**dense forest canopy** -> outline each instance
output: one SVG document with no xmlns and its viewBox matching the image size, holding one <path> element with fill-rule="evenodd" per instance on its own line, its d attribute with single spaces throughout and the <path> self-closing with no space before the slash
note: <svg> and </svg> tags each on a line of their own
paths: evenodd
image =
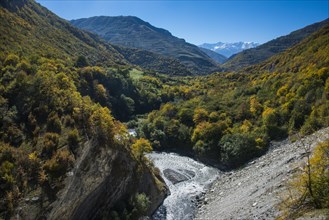
<svg viewBox="0 0 329 220">
<path fill-rule="evenodd" d="M 235 167 L 266 151 L 270 140 L 282 139 L 299 131 L 303 134 L 309 134 L 322 127 L 327 126 L 329 122 L 328 81 L 329 71 L 328 67 L 329 61 L 327 52 L 329 48 L 328 35 L 328 25 L 321 30 L 294 47 L 281 54 L 275 56 L 261 64 L 250 67 L 241 72 L 219 73 L 191 80 L 187 91 L 189 95 L 173 102 L 162 105 L 159 111 L 153 111 L 140 126 L 140 134 L 150 139 L 157 148 L 182 148 L 193 151 L 195 155 L 206 160 L 212 159 L 230 167 Z"/>
</svg>

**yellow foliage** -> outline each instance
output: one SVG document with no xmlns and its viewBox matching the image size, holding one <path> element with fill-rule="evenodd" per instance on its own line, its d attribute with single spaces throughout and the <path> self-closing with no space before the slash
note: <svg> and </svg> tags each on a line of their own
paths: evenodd
<svg viewBox="0 0 329 220">
<path fill-rule="evenodd" d="M 288 91 L 288 85 L 284 85 L 280 88 L 279 88 L 276 94 L 277 96 L 281 96 L 285 95 Z"/>
<path fill-rule="evenodd" d="M 256 95 L 254 95 L 250 97 L 250 112 L 254 115 L 258 114 L 258 112 L 259 114 L 262 108 L 262 106 L 259 102 Z"/>
<path fill-rule="evenodd" d="M 262 114 L 262 117 L 265 118 L 269 116 L 270 115 L 275 113 L 275 110 L 273 108 L 267 107 L 266 107 Z"/>
<path fill-rule="evenodd" d="M 193 117 L 193 122 L 196 124 L 198 124 L 203 121 L 207 121 L 208 119 L 208 113 L 209 115 L 208 111 L 202 108 L 199 108 L 195 110 Z"/>
<path fill-rule="evenodd" d="M 262 147 L 266 146 L 265 145 L 265 143 L 263 139 L 261 138 L 256 138 L 255 141 L 257 145 L 257 146 Z"/>
<path fill-rule="evenodd" d="M 248 120 L 244 120 L 242 125 L 240 127 L 240 131 L 243 133 L 248 133 L 250 130 L 252 126 L 252 123 Z"/>
<path fill-rule="evenodd" d="M 132 150 L 132 152 L 135 156 L 137 158 L 142 159 L 142 158 L 144 155 L 144 153 L 148 153 L 152 151 L 153 150 L 150 142 L 147 140 L 143 138 L 139 138 L 141 139 L 137 139 L 133 145 L 131 146 Z"/>
<path fill-rule="evenodd" d="M 36 161 L 38 159 L 37 154 L 38 153 L 34 151 L 34 152 L 29 154 L 28 156 L 29 160 L 34 161 Z"/>
<path fill-rule="evenodd" d="M 104 142 L 106 143 L 110 143 L 113 139 L 114 133 L 113 128 L 114 124 L 114 120 L 109 109 L 105 107 L 101 107 L 97 105 L 96 109 L 95 110 L 92 114 L 89 119 L 92 129 L 92 131 L 93 135 L 97 136 L 100 142 L 106 141 Z"/>
<path fill-rule="evenodd" d="M 310 157 L 309 162 L 304 168 L 302 173 L 300 173 L 291 181 L 290 181 L 288 186 L 289 194 L 286 198 L 284 198 L 281 204 L 281 209 L 283 212 L 283 216 L 280 217 L 280 219 L 290 219 L 295 218 L 301 215 L 307 210 L 317 208 L 329 208 L 329 143 L 329 139 L 324 142 L 320 144 L 315 148 L 312 156 Z"/>
</svg>

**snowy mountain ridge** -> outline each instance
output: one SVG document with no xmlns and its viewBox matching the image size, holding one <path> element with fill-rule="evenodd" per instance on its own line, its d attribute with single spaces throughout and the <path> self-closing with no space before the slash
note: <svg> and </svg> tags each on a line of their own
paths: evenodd
<svg viewBox="0 0 329 220">
<path fill-rule="evenodd" d="M 255 42 L 238 42 L 230 43 L 218 42 L 216 43 L 205 43 L 201 45 L 199 45 L 199 47 L 208 49 L 218 53 L 227 57 L 227 58 L 231 56 L 244 50 L 256 47 L 260 45 L 259 43 Z"/>
</svg>

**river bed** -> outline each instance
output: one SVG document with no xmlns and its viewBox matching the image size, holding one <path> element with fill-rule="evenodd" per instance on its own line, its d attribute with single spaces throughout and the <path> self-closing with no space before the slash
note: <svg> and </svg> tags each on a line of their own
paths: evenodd
<svg viewBox="0 0 329 220">
<path fill-rule="evenodd" d="M 159 168 L 164 179 L 170 190 L 170 195 L 165 199 L 163 204 L 152 217 L 153 220 L 189 220 L 193 218 L 196 207 L 196 201 L 208 188 L 213 181 L 218 177 L 219 173 L 218 169 L 206 165 L 187 157 L 173 153 L 157 152 L 152 152 L 146 156 L 153 162 L 155 166 Z"/>
</svg>

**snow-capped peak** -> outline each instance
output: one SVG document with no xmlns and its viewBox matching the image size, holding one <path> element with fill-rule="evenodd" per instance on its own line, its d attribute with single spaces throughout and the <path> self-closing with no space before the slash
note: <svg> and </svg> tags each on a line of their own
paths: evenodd
<svg viewBox="0 0 329 220">
<path fill-rule="evenodd" d="M 239 42 L 229 43 L 220 42 L 212 44 L 206 43 L 205 43 L 199 46 L 201 47 L 212 50 L 227 57 L 229 57 L 244 50 L 256 47 L 260 45 L 259 43 L 253 42 Z"/>
</svg>

